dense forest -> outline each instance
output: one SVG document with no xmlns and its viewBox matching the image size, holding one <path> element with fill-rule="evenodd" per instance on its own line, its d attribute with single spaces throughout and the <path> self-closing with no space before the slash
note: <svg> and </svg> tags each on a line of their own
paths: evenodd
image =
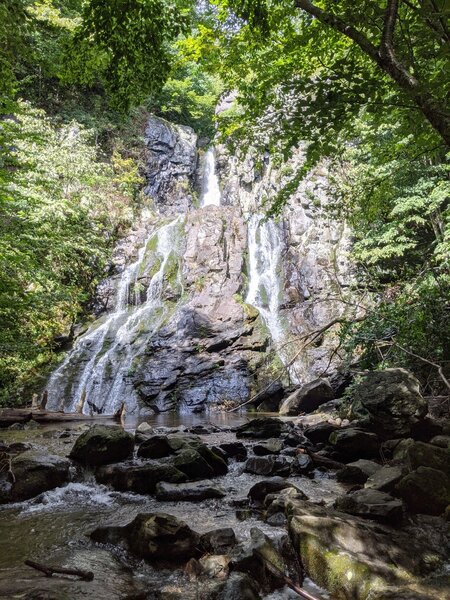
<svg viewBox="0 0 450 600">
<path fill-rule="evenodd" d="M 449 182 L 446 155 L 449 139 L 448 78 L 448 13 L 443 0 L 416 2 L 318 2 L 216 2 L 206 3 L 150 1 L 104 2 L 4 0 L 1 7 L 1 270 L 1 386 L 3 403 L 23 401 L 25 392 L 40 386 L 60 340 L 86 315 L 97 282 L 104 274 L 113 243 L 126 231 L 141 203 L 140 142 L 145 115 L 151 112 L 193 127 L 205 136 L 220 135 L 231 147 L 243 144 L 271 152 L 282 160 L 299 144 L 306 144 L 306 161 L 266 209 L 276 215 L 291 190 L 318 161 L 330 161 L 334 211 L 349 221 L 354 231 L 353 256 L 359 270 L 358 295 L 372 294 L 372 304 L 365 320 L 342 327 L 342 343 L 349 353 L 362 348 L 364 365 L 410 364 L 434 391 L 443 386 L 437 370 L 449 362 Z M 236 96 L 231 108 L 215 118 L 215 107 L 221 94 L 232 91 Z"/>
</svg>

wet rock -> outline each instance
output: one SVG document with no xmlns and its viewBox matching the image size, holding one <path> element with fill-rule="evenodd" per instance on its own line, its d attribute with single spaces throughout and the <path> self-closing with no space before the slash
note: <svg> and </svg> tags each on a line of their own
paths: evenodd
<svg viewBox="0 0 450 600">
<path fill-rule="evenodd" d="M 240 462 L 244 461 L 247 457 L 248 453 L 246 448 L 242 442 L 230 442 L 228 443 L 224 443 L 219 446 L 226 454 L 228 458 L 233 458 L 237 461 Z"/>
<path fill-rule="evenodd" d="M 298 492 L 301 493 L 299 489 L 293 484 L 281 477 L 273 477 L 273 478 L 261 481 L 252 486 L 248 493 L 248 497 L 253 504 L 263 504 L 265 497 L 269 494 L 274 494 L 288 488 L 292 488 Z"/>
<path fill-rule="evenodd" d="M 290 432 L 285 436 L 283 441 L 285 445 L 293 448 L 298 448 L 296 447 L 301 446 L 310 445 L 308 440 L 299 430 L 295 430 Z"/>
<path fill-rule="evenodd" d="M 168 456 L 175 452 L 169 442 L 168 437 L 164 435 L 153 435 L 141 443 L 138 448 L 137 455 L 143 458 L 157 459 Z"/>
<path fill-rule="evenodd" d="M 222 528 L 210 531 L 202 535 L 200 539 L 202 549 L 206 552 L 214 554 L 222 554 L 227 552 L 236 545 L 236 537 L 233 528 Z"/>
<path fill-rule="evenodd" d="M 261 600 L 261 596 L 259 592 L 259 588 L 254 578 L 247 575 L 247 574 L 235 572 L 230 575 L 221 591 L 217 597 L 217 600 Z"/>
<path fill-rule="evenodd" d="M 202 557 L 199 561 L 202 571 L 202 575 L 209 578 L 221 579 L 225 579 L 228 575 L 228 571 L 229 557 L 225 555 L 207 555 Z"/>
<path fill-rule="evenodd" d="M 119 491 L 130 491 L 142 494 L 154 494 L 157 484 L 162 481 L 173 483 L 179 483 L 186 482 L 188 478 L 185 474 L 170 464 L 150 461 L 145 463 L 123 463 L 111 465 L 106 465 L 98 468 L 95 473 L 96 479 L 99 483 L 108 485 Z"/>
<path fill-rule="evenodd" d="M 290 474 L 293 460 L 288 457 L 282 456 L 272 456 L 256 457 L 252 457 L 247 460 L 245 464 L 245 472 L 266 476 L 271 475 L 277 475 L 286 476 Z"/>
<path fill-rule="evenodd" d="M 278 412 L 282 415 L 287 415 L 294 416 L 299 414 L 312 412 L 317 409 L 320 405 L 334 398 L 334 392 L 328 381 L 324 379 L 317 379 L 302 386 L 287 397 L 281 404 Z"/>
<path fill-rule="evenodd" d="M 407 446 L 405 457 L 406 462 L 412 470 L 416 469 L 421 466 L 427 467 L 441 471 L 445 473 L 450 473 L 450 448 L 442 448 L 438 446 L 421 442 L 415 442 Z"/>
<path fill-rule="evenodd" d="M 348 459 L 370 458 L 378 456 L 379 451 L 379 441 L 376 434 L 355 428 L 341 428 L 330 435 L 329 441 L 337 452 L 344 457 Z"/>
<path fill-rule="evenodd" d="M 292 467 L 295 472 L 302 474 L 308 474 L 314 469 L 314 465 L 313 461 L 309 455 L 305 453 L 299 453 L 295 458 Z"/>
<path fill-rule="evenodd" d="M 203 445 L 197 448 L 197 452 L 201 455 L 212 468 L 216 476 L 225 475 L 228 471 L 228 467 L 224 459 L 220 456 L 211 448 L 205 445 Z"/>
<path fill-rule="evenodd" d="M 279 382 L 274 382 L 262 393 L 258 397 L 258 401 L 259 403 L 257 409 L 258 412 L 278 412 L 279 406 L 284 394 L 284 390 L 282 384 Z"/>
<path fill-rule="evenodd" d="M 287 519 L 284 513 L 282 512 L 276 512 L 266 518 L 266 523 L 272 526 L 277 527 L 283 527 L 287 524 Z"/>
<path fill-rule="evenodd" d="M 157 563 L 172 563 L 179 564 L 199 555 L 199 546 L 200 536 L 195 532 L 183 521 L 171 515 L 164 513 L 148 513 L 137 515 L 131 523 L 123 527 L 115 527 L 97 528 L 90 536 L 95 541 L 103 543 L 108 542 L 116 543 L 120 539 L 126 544 L 130 551 L 140 558 Z"/>
<path fill-rule="evenodd" d="M 384 439 L 410 436 L 413 427 L 424 418 L 427 412 L 427 404 L 420 392 L 420 385 L 418 381 L 409 371 L 399 368 L 393 368 L 380 371 L 369 372 L 359 384 L 354 388 L 351 412 L 354 417 L 365 420 L 372 430 Z"/>
<path fill-rule="evenodd" d="M 51 489 L 61 486 L 69 482 L 70 478 L 69 470 L 71 462 L 59 456 L 47 454 L 38 450 L 29 450 L 19 454 L 12 459 L 10 465 L 11 473 L 2 470 L 0 481 L 0 503 L 26 500 Z"/>
<path fill-rule="evenodd" d="M 396 487 L 396 493 L 403 498 L 409 509 L 413 512 L 434 515 L 438 515 L 442 514 L 450 503 L 450 477 L 447 473 L 431 468 L 422 466 L 403 477 Z"/>
<path fill-rule="evenodd" d="M 276 439 L 270 439 L 265 442 L 260 443 L 253 446 L 253 450 L 254 454 L 258 456 L 262 456 L 274 454 L 279 454 L 283 447 L 283 441 Z"/>
<path fill-rule="evenodd" d="M 236 435 L 239 438 L 263 439 L 276 438 L 280 437 L 285 428 L 283 423 L 279 419 L 273 418 L 255 418 L 237 428 Z"/>
<path fill-rule="evenodd" d="M 370 460 L 360 459 L 360 460 L 349 463 L 343 468 L 336 472 L 336 477 L 339 482 L 346 483 L 365 483 L 369 477 L 375 474 L 382 466 Z"/>
<path fill-rule="evenodd" d="M 365 484 L 365 488 L 373 489 L 385 492 L 389 492 L 393 491 L 395 487 L 405 474 L 405 469 L 400 466 L 383 466 L 368 478 Z"/>
<path fill-rule="evenodd" d="M 202 481 L 187 483 L 180 483 L 176 484 L 163 482 L 157 484 L 156 489 L 156 499 L 162 501 L 201 501 L 210 498 L 223 498 L 226 494 L 220 487 L 211 485 L 210 483 Z"/>
<path fill-rule="evenodd" d="M 445 551 L 443 547 L 436 548 L 424 538 L 383 525 L 310 503 L 294 499 L 287 502 L 289 531 L 307 574 L 320 586 L 326 588 L 332 597 L 356 600 L 369 600 L 374 591 L 393 585 L 409 584 L 435 569 L 444 559 Z"/>
<path fill-rule="evenodd" d="M 95 466 L 118 462 L 127 459 L 132 455 L 134 447 L 134 437 L 119 426 L 95 425 L 80 435 L 73 446 L 70 457 L 83 464 Z"/>
<path fill-rule="evenodd" d="M 327 442 L 331 434 L 339 428 L 339 427 L 335 425 L 328 422 L 324 422 L 305 428 L 304 433 L 305 437 L 309 439 L 313 444 L 319 443 L 323 443 Z"/>
<path fill-rule="evenodd" d="M 336 509 L 353 515 L 371 519 L 386 523 L 399 524 L 403 518 L 404 509 L 402 501 L 397 498 L 394 498 L 388 494 L 374 489 L 361 489 L 337 498 L 333 505 Z"/>
<path fill-rule="evenodd" d="M 172 462 L 173 466 L 184 473 L 188 479 L 194 480 L 197 479 L 202 479 L 214 477 L 215 473 L 213 468 L 195 449 L 187 449 L 179 452 L 177 455 L 173 457 Z"/>
</svg>

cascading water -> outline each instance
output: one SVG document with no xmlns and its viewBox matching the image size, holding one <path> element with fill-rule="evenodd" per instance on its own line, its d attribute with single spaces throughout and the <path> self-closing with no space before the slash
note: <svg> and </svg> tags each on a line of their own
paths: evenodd
<svg viewBox="0 0 450 600">
<path fill-rule="evenodd" d="M 272 219 L 267 219 L 261 215 L 255 214 L 250 217 L 248 221 L 249 284 L 246 302 L 256 307 L 259 311 L 269 331 L 279 357 L 286 366 L 289 362 L 288 352 L 282 346 L 286 336 L 283 327 L 279 310 L 283 293 L 282 284 L 282 256 L 284 244 L 282 227 Z M 298 379 L 293 368 L 287 367 L 291 380 L 298 383 Z"/>
<path fill-rule="evenodd" d="M 214 147 L 210 147 L 207 151 L 204 158 L 204 169 L 202 190 L 200 206 L 204 207 L 209 205 L 220 206 L 221 202 L 221 194 L 219 182 L 216 170 L 216 160 Z"/>
<path fill-rule="evenodd" d="M 73 349 L 50 378 L 47 387 L 48 400 L 47 407 L 52 410 L 64 410 L 69 412 L 80 410 L 85 414 L 96 413 L 112 414 L 126 401 L 127 411 L 131 413 L 137 408 L 138 400 L 131 379 L 134 359 L 142 349 L 149 337 L 163 324 L 167 311 L 163 296 L 166 271 L 171 260 L 178 262 L 179 249 L 177 232 L 182 217 L 178 217 L 151 234 L 140 249 L 137 260 L 124 270 L 118 284 L 114 310 L 102 320 L 97 321 L 86 333 L 78 339 Z M 147 277 L 152 272 L 143 303 L 141 302 L 140 281 Z M 147 256 L 150 251 L 152 261 Z"/>
</svg>

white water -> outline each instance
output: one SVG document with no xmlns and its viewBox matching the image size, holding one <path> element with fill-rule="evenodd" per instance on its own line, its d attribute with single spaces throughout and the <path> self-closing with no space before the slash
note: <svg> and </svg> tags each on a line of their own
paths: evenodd
<svg viewBox="0 0 450 600">
<path fill-rule="evenodd" d="M 69 412 L 80 410 L 85 414 L 96 413 L 113 414 L 126 400 L 128 412 L 133 412 L 137 407 L 138 400 L 131 380 L 134 359 L 150 336 L 159 328 L 164 320 L 165 312 L 163 294 L 166 268 L 171 257 L 177 260 L 178 252 L 177 228 L 180 222 L 180 216 L 171 222 L 161 227 L 148 237 L 139 252 L 137 260 L 124 270 L 118 284 L 114 309 L 104 320 L 96 323 L 82 336 L 78 339 L 73 349 L 50 378 L 47 386 L 48 398 L 47 407 L 52 410 L 64 410 Z M 151 277 L 144 300 L 141 304 L 139 290 L 139 280 L 148 274 L 145 272 L 159 264 L 158 269 Z M 146 252 L 150 243 L 155 244 L 156 237 L 155 259 L 146 266 Z"/>
<path fill-rule="evenodd" d="M 279 312 L 279 308 L 282 296 L 282 262 L 283 240 L 281 227 L 272 220 L 266 220 L 260 215 L 252 215 L 248 222 L 249 281 L 249 287 L 246 302 L 254 306 L 258 309 L 268 328 L 275 345 L 283 339 L 283 330 Z"/>
<path fill-rule="evenodd" d="M 200 205 L 204 207 L 209 205 L 220 206 L 221 202 L 221 194 L 218 176 L 217 177 L 216 166 L 215 152 L 213 147 L 210 147 L 207 151 L 204 158 L 204 169 L 202 191 Z"/>
</svg>

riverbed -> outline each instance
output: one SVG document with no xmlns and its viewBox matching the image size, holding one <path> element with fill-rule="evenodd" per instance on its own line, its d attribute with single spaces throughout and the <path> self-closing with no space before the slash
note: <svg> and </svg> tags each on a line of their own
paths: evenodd
<svg viewBox="0 0 450 600">
<path fill-rule="evenodd" d="M 130 522 L 140 512 L 165 512 L 183 519 L 193 529 L 201 533 L 221 527 L 232 527 L 239 541 L 248 538 L 251 527 L 258 527 L 273 539 L 286 534 L 285 528 L 268 525 L 255 514 L 237 507 L 253 484 L 265 478 L 243 472 L 243 463 L 230 461 L 228 474 L 216 480 L 227 493 L 226 498 L 205 500 L 201 502 L 159 502 L 154 497 L 114 491 L 96 483 L 92 473 L 73 467 L 72 480 L 68 485 L 47 492 L 28 501 L 0 507 L 0 598 L 31 598 L 63 600 L 75 600 L 87 598 L 101 600 L 147 598 L 148 590 L 159 590 L 167 600 L 178 589 L 183 589 L 183 600 L 193 599 L 200 600 L 203 594 L 198 582 L 190 582 L 181 570 L 158 570 L 115 547 L 97 545 L 90 540 L 89 533 L 97 527 L 107 525 L 123 525 Z M 230 430 L 252 417 L 244 415 L 217 413 L 209 415 L 189 415 L 163 414 L 144 419 L 154 428 L 180 428 L 184 430 L 201 425 L 209 427 L 213 425 L 216 432 L 200 435 L 205 442 L 216 445 L 234 440 L 236 435 Z M 23 442 L 53 454 L 67 456 L 77 437 L 87 425 L 62 425 L 44 425 L 22 430 L 1 430 L 0 439 L 6 443 Z M 313 478 L 300 476 L 288 478 L 313 500 L 331 503 L 342 490 L 331 474 L 315 471 Z M 92 571 L 95 575 L 92 583 L 61 576 L 48 578 L 24 565 L 26 559 L 55 565 Z M 285 588 L 266 597 L 267 600 L 298 598 L 297 594 Z M 304 586 L 321 600 L 326 600 L 329 596 L 307 580 Z M 133 432 L 138 422 L 125 422 L 125 428 Z"/>
</svg>

